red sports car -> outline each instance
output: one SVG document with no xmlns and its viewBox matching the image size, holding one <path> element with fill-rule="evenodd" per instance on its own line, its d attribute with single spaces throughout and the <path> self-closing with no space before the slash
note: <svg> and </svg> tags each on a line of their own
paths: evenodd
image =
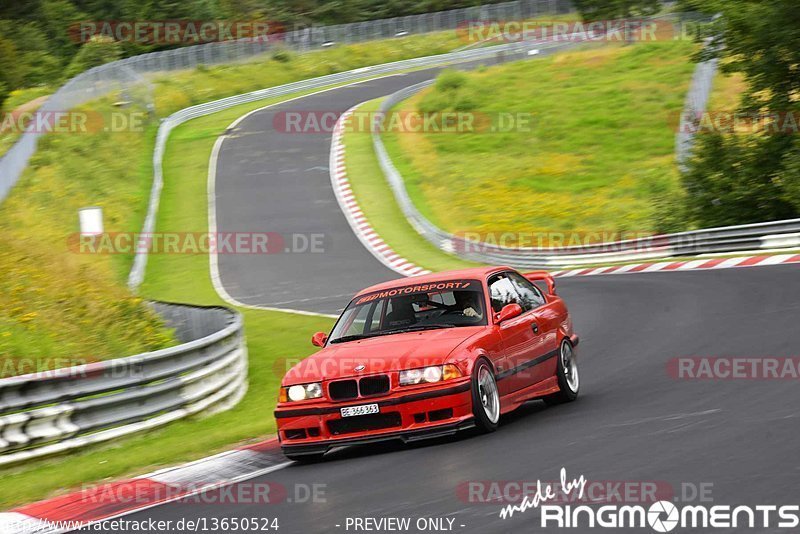
<svg viewBox="0 0 800 534">
<path fill-rule="evenodd" d="M 579 344 L 566 305 L 556 293 L 553 279 L 546 271 L 523 274 L 505 266 L 445 272 L 382 283 L 361 291 L 346 307 L 329 335 L 321 331 L 312 337 L 312 344 L 323 348 L 291 369 L 283 379 L 275 415 L 282 449 L 288 458 L 307 461 L 319 459 L 332 447 L 393 439 L 410 441 L 453 434 L 462 429 L 473 427 L 488 433 L 496 429 L 501 415 L 536 397 L 553 404 L 575 400 L 580 389 L 575 347 Z"/>
</svg>

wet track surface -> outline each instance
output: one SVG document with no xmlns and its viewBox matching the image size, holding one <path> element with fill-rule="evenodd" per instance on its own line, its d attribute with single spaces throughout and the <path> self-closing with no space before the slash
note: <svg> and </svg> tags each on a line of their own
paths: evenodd
<svg viewBox="0 0 800 534">
<path fill-rule="evenodd" d="M 319 117 L 332 112 L 337 116 L 354 106 L 368 100 L 386 96 L 405 87 L 433 78 L 442 69 L 432 68 L 404 74 L 389 76 L 311 95 L 273 106 L 249 115 L 227 134 L 219 152 L 216 170 L 216 211 L 218 232 L 274 232 L 283 235 L 284 249 L 306 251 L 286 254 L 231 254 L 218 256 L 221 282 L 232 297 L 243 304 L 334 314 L 345 306 L 354 293 L 367 286 L 401 276 L 377 261 L 352 232 L 336 200 L 330 183 L 329 162 L 331 133 L 286 133 L 286 112 L 301 113 L 303 125 L 309 115 Z M 324 253 L 309 252 L 305 244 L 313 238 L 323 245 Z M 464 68 L 497 62 L 491 59 L 460 64 Z M 542 56 L 575 44 L 566 43 L 541 51 Z"/>
<path fill-rule="evenodd" d="M 297 484 L 324 484 L 324 503 L 234 504 L 174 503 L 128 517 L 178 520 L 185 517 L 278 517 L 283 533 L 344 532 L 345 518 L 356 516 L 456 517 L 457 532 L 506 532 L 538 529 L 538 512 L 532 510 L 502 521 L 498 516 L 501 505 L 467 502 L 461 484 L 471 481 L 557 480 L 560 467 L 594 480 L 667 482 L 679 495 L 682 483 L 713 483 L 712 496 L 717 504 L 789 504 L 796 501 L 800 471 L 795 460 L 800 429 L 800 389 L 795 381 L 679 381 L 667 374 L 667 360 L 679 356 L 793 356 L 800 346 L 800 274 L 794 265 L 699 272 L 638 274 L 561 279 L 559 290 L 569 304 L 582 340 L 580 348 L 581 396 L 576 403 L 550 408 L 535 400 L 503 419 L 499 431 L 489 435 L 468 435 L 408 447 L 392 444 L 334 450 L 325 462 L 312 465 L 293 465 L 247 483 L 276 483 L 286 487 L 291 498 Z"/>
<path fill-rule="evenodd" d="M 471 481 L 556 480 L 562 466 L 570 476 L 584 475 L 591 480 L 663 481 L 679 494 L 681 483 L 710 483 L 715 504 L 795 504 L 800 473 L 796 460 L 800 430 L 800 389 L 794 380 L 689 381 L 672 378 L 666 369 L 669 359 L 688 356 L 791 357 L 800 351 L 800 273 L 796 265 L 707 271 L 634 274 L 558 279 L 558 290 L 568 304 L 580 337 L 581 398 L 573 404 L 550 408 L 535 400 L 502 420 L 501 429 L 491 435 L 468 435 L 411 446 L 389 444 L 334 450 L 324 463 L 291 466 L 247 482 L 284 485 L 292 502 L 296 485 L 323 485 L 325 498 L 318 502 L 262 504 L 223 504 L 174 503 L 131 515 L 127 519 L 162 519 L 243 517 L 278 518 L 281 533 L 345 532 L 346 517 L 453 517 L 454 531 L 493 533 L 541 530 L 535 509 L 500 520 L 500 505 L 470 502 L 462 484 Z M 303 99 L 254 114 L 242 122 L 222 146 L 217 179 L 219 231 L 324 232 L 330 241 L 327 253 L 220 257 L 222 280 L 229 293 L 244 303 L 335 313 L 355 291 L 375 282 L 398 277 L 372 257 L 351 233 L 331 191 L 327 167 L 330 135 L 280 135 L 272 130 L 272 115 L 279 110 L 344 110 L 361 101 L 381 96 L 431 76 L 425 72 L 373 81 Z"/>
</svg>

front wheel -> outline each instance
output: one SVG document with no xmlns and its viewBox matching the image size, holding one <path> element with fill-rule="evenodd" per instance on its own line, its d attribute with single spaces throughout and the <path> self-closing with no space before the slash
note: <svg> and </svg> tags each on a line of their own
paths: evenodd
<svg viewBox="0 0 800 534">
<path fill-rule="evenodd" d="M 557 372 L 558 383 L 560 391 L 554 394 L 548 396 L 543 399 L 547 404 L 552 405 L 574 401 L 578 397 L 580 382 L 577 363 L 572 345 L 568 339 L 564 339 L 561 344 L 558 357 Z"/>
<path fill-rule="evenodd" d="M 472 401 L 476 427 L 482 432 L 486 433 L 495 431 L 498 426 L 500 415 L 500 398 L 495 376 L 487 360 L 482 358 L 477 361 L 473 371 L 472 382 Z"/>
</svg>

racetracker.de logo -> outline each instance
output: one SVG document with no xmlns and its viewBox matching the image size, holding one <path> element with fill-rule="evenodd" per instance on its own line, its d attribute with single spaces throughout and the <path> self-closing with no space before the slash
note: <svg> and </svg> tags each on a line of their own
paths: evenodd
<svg viewBox="0 0 800 534">
<path fill-rule="evenodd" d="M 500 248 L 515 248 L 522 249 L 529 248 L 558 250 L 573 247 L 589 247 L 586 251 L 603 252 L 617 252 L 623 250 L 654 251 L 662 249 L 670 244 L 669 239 L 664 236 L 654 235 L 652 231 L 629 232 L 598 230 L 563 232 L 509 232 L 505 231 L 465 232 L 456 235 L 451 244 L 453 252 L 464 253 L 482 253 L 494 251 Z"/>
<path fill-rule="evenodd" d="M 800 357 L 723 357 L 679 357 L 670 359 L 666 365 L 667 375 L 674 379 L 686 380 L 800 380 Z"/>
<path fill-rule="evenodd" d="M 127 111 L 115 111 L 108 113 L 103 113 L 92 111 L 47 111 L 41 110 L 33 112 L 10 112 L 0 114 L 0 134 L 12 132 L 19 134 L 26 132 L 44 134 L 82 134 L 104 132 L 142 132 L 149 116 L 145 112 Z"/>
<path fill-rule="evenodd" d="M 800 131 L 800 113 L 793 111 L 775 111 L 763 110 L 755 112 L 722 110 L 707 110 L 702 112 L 684 111 L 671 117 L 670 122 L 674 124 L 676 132 L 690 134 L 727 134 L 746 135 L 750 134 L 767 135 L 797 135 Z"/>
<path fill-rule="evenodd" d="M 477 481 L 466 481 L 458 484 L 456 491 L 459 500 L 471 504 L 501 504 L 520 503 L 526 496 L 533 497 L 541 488 L 541 484 L 548 484 L 553 490 L 554 496 L 550 502 L 557 503 L 580 503 L 601 504 L 650 503 L 662 500 L 673 500 L 675 492 L 671 484 L 665 481 L 641 481 L 597 480 L 587 481 L 583 494 L 566 492 L 561 484 L 555 481 L 545 482 L 526 480 L 496 481 L 484 480 Z"/>
<path fill-rule="evenodd" d="M 535 117 L 532 113 L 511 111 L 487 113 L 481 112 L 464 112 L 458 111 L 446 112 L 396 111 L 386 113 L 362 111 L 357 110 L 351 113 L 342 123 L 343 132 L 367 132 L 376 131 L 381 133 L 442 134 L 529 132 L 533 130 Z M 341 112 L 334 110 L 312 110 L 308 111 L 280 111 L 273 116 L 273 127 L 275 131 L 288 134 L 331 134 L 335 129 Z"/>
<path fill-rule="evenodd" d="M 149 479 L 140 479 L 112 484 L 85 486 L 81 493 L 80 503 L 97 505 L 147 505 L 155 502 L 178 501 L 185 504 L 216 504 L 228 506 L 235 505 L 263 505 L 287 503 L 326 503 L 326 485 L 319 483 L 308 484 L 298 483 L 288 486 L 275 482 L 246 482 L 218 487 L 209 487 L 207 482 L 193 483 L 164 483 Z"/>
<path fill-rule="evenodd" d="M 695 21 L 680 20 L 630 18 L 626 19 L 580 21 L 546 20 L 472 20 L 459 24 L 456 30 L 458 36 L 463 42 L 474 43 L 487 41 L 506 42 L 533 41 L 550 42 L 647 42 L 682 40 L 693 40 L 698 33 L 698 25 Z"/>
<path fill-rule="evenodd" d="M 268 42 L 282 39 L 284 28 L 280 23 L 260 20 L 250 21 L 188 20 L 106 20 L 104 21 L 80 21 L 69 26 L 68 33 L 73 42 L 84 43 L 97 38 L 104 38 L 122 42 L 130 42 L 147 45 L 161 44 L 176 45 L 189 45 L 216 42 L 235 41 Z"/>
<path fill-rule="evenodd" d="M 283 234 L 276 232 L 170 232 L 146 234 L 127 232 L 112 232 L 99 234 L 72 233 L 67 237 L 67 248 L 74 254 L 129 254 L 143 252 L 151 254 L 189 254 L 248 255 L 294 253 L 324 253 L 329 243 L 328 235 L 321 233 L 301 234 L 297 233 Z"/>
</svg>

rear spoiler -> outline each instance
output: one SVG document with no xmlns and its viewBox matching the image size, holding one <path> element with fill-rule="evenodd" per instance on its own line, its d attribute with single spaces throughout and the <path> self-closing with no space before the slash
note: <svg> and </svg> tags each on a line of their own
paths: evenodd
<svg viewBox="0 0 800 534">
<path fill-rule="evenodd" d="M 541 271 L 534 271 L 526 273 L 523 273 L 523 276 L 532 282 L 541 281 L 545 281 L 548 289 L 548 293 L 552 295 L 556 295 L 555 282 L 554 277 L 547 271 L 539 270 Z"/>
</svg>

